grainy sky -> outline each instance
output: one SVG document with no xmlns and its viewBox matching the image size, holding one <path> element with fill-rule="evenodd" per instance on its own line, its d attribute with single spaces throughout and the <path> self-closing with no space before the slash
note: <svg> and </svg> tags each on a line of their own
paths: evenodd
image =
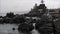
<svg viewBox="0 0 60 34">
<path fill-rule="evenodd" d="M 11 10 L 11 12 L 20 13 L 25 13 L 29 11 L 34 5 L 36 2 L 38 5 L 41 4 L 41 0 L 0 0 L 0 15 L 4 13 L 10 12 Z M 45 5 L 46 3 L 47 8 L 51 9 L 54 8 L 52 9 L 56 8 L 59 8 L 60 6 L 60 0 L 44 0 Z"/>
</svg>

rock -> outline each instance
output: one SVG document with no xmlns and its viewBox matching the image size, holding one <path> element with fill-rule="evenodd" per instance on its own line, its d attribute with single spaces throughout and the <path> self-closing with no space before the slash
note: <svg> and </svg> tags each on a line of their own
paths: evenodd
<svg viewBox="0 0 60 34">
<path fill-rule="evenodd" d="M 54 28 L 50 27 L 48 26 L 50 25 L 47 25 L 49 22 L 48 23 L 44 21 L 40 21 L 40 23 L 36 23 L 35 27 L 36 31 L 37 29 L 39 33 L 43 34 L 47 33 L 46 34 L 52 33 L 52 29 Z"/>
<path fill-rule="evenodd" d="M 12 30 L 15 30 L 15 28 L 12 28 Z"/>
<path fill-rule="evenodd" d="M 18 26 L 18 31 L 25 32 L 29 32 L 33 30 L 35 28 L 33 26 L 25 23 L 21 24 Z"/>
</svg>

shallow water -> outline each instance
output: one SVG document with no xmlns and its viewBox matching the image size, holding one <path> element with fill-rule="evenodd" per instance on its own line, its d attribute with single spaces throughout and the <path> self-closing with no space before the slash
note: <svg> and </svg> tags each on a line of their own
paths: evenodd
<svg viewBox="0 0 60 34">
<path fill-rule="evenodd" d="M 24 33 L 18 32 L 17 27 L 18 29 L 18 25 L 14 24 L 0 24 L 0 34 L 26 34 Z M 34 28 L 31 32 L 31 34 L 39 34 L 38 31 L 37 32 Z M 12 30 L 12 28 L 15 28 L 17 30 Z"/>
<path fill-rule="evenodd" d="M 11 24 L 0 24 L 0 34 L 18 34 L 17 28 L 18 26 L 19 25 Z M 17 29 L 15 31 L 12 30 L 12 29 L 13 27 Z"/>
</svg>

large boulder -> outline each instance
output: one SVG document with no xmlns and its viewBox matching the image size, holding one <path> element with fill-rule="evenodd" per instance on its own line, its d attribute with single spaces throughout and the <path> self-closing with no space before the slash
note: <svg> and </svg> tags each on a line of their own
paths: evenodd
<svg viewBox="0 0 60 34">
<path fill-rule="evenodd" d="M 35 26 L 35 29 L 38 30 L 39 33 L 43 33 L 46 34 L 44 33 L 48 34 L 53 32 L 53 28 L 51 23 L 47 23 L 39 22 L 41 23 L 37 23 Z"/>
<path fill-rule="evenodd" d="M 45 33 L 48 34 L 53 32 L 52 21 L 52 17 L 48 15 L 42 15 L 41 20 L 40 18 L 40 22 L 36 23 L 35 27 L 36 31 L 37 29 L 39 33 L 40 32 L 42 34 L 42 33 L 45 34 Z"/>
<path fill-rule="evenodd" d="M 60 34 L 60 18 L 59 18 L 57 20 L 56 18 L 54 25 L 55 23 L 56 34 Z"/>
<path fill-rule="evenodd" d="M 21 24 L 18 26 L 18 31 L 21 32 L 19 31 L 24 32 L 29 32 L 33 30 L 35 28 L 33 26 L 25 23 Z"/>
</svg>

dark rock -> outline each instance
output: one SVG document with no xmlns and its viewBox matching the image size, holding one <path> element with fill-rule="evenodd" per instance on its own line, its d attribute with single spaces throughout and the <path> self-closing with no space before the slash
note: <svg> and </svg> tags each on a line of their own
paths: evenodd
<svg viewBox="0 0 60 34">
<path fill-rule="evenodd" d="M 33 26 L 25 23 L 21 24 L 18 26 L 18 31 L 25 32 L 29 32 L 33 30 L 35 28 Z"/>
<path fill-rule="evenodd" d="M 48 21 L 40 21 L 39 23 L 36 23 L 35 28 L 39 33 L 44 34 L 46 33 L 46 34 L 49 34 L 52 33 L 53 30 L 52 25 L 49 25 L 51 22 Z M 48 25 L 47 24 L 48 24 Z M 49 26 L 50 26 L 50 27 Z"/>
<path fill-rule="evenodd" d="M 12 28 L 12 30 L 15 30 L 15 28 Z"/>
</svg>

